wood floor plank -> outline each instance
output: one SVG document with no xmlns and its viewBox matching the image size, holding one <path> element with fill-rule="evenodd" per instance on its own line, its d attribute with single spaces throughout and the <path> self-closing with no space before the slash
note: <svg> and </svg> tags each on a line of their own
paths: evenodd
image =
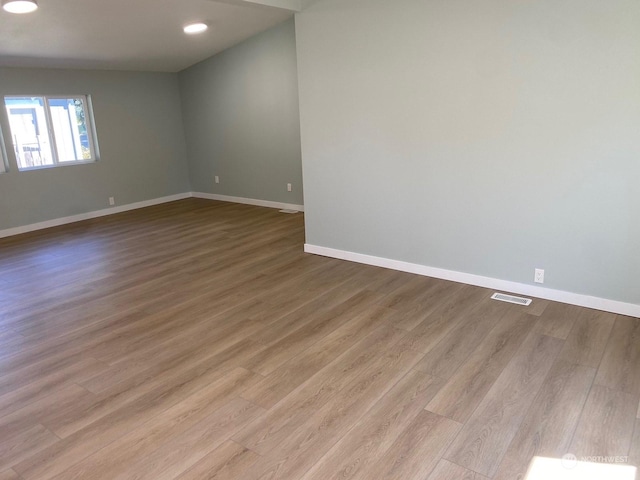
<svg viewBox="0 0 640 480">
<path fill-rule="evenodd" d="M 488 296 L 488 291 L 482 288 L 465 285 L 459 292 L 445 300 L 417 326 L 405 335 L 404 343 L 406 347 L 423 353 L 427 353 L 443 338 L 456 327 L 475 306 L 482 299 Z"/>
<path fill-rule="evenodd" d="M 357 294 L 329 311 L 314 318 L 310 323 L 291 333 L 279 341 L 269 346 L 247 361 L 243 366 L 262 375 L 267 375 L 333 331 L 346 323 L 360 310 L 374 304 L 377 296 L 371 292 L 365 291 Z"/>
<path fill-rule="evenodd" d="M 504 314 L 510 311 L 508 305 L 488 299 L 479 303 L 475 309 L 471 311 L 457 327 L 446 336 L 430 351 L 424 357 L 415 368 L 438 377 L 447 379 L 451 378 L 457 369 L 482 342 L 487 334 L 495 327 Z"/>
<path fill-rule="evenodd" d="M 409 277 L 407 281 L 401 284 L 396 288 L 385 289 L 382 285 L 372 288 L 383 289 L 387 292 L 380 304 L 398 312 L 393 326 L 410 331 L 442 305 L 443 301 L 456 295 L 464 289 L 464 285 L 453 282 L 442 281 L 427 277 Z M 388 285 L 393 285 L 394 279 L 407 278 L 394 276 L 388 281 Z"/>
<path fill-rule="evenodd" d="M 179 480 L 235 480 L 241 478 L 248 469 L 260 458 L 257 454 L 246 448 L 232 441 L 228 441 L 208 455 L 196 465 L 188 471 L 179 477 Z"/>
<path fill-rule="evenodd" d="M 592 368 L 559 361 L 551 369 L 540 391 L 507 451 L 493 480 L 511 480 L 524 478 L 529 463 L 534 456 L 561 458 L 570 451 L 571 441 L 596 373 Z"/>
<path fill-rule="evenodd" d="M 578 457 L 592 457 L 627 456 L 630 449 L 633 434 L 636 403 L 637 398 L 627 393 L 612 390 L 599 385 L 593 385 L 582 414 L 569 451 Z"/>
<path fill-rule="evenodd" d="M 265 303 L 257 299 L 239 299 L 234 306 L 224 306 L 215 299 L 216 295 L 209 296 L 205 295 L 194 298 L 195 305 L 182 304 L 171 311 L 171 316 L 176 317 L 178 321 L 168 321 L 162 317 L 156 322 L 161 324 L 162 330 L 155 330 L 155 342 L 147 344 L 135 345 L 133 349 L 127 345 L 112 358 L 104 358 L 110 365 L 114 365 L 147 359 L 151 356 L 156 357 L 165 351 L 180 348 L 182 342 L 188 342 L 195 346 L 197 341 L 211 341 L 211 336 L 215 336 L 223 343 L 223 338 L 234 331 L 228 332 L 235 324 L 237 329 L 242 324 L 250 322 L 252 315 L 266 308 Z M 145 333 L 156 326 L 142 325 L 142 329 Z M 111 347 L 107 342 L 103 342 L 99 347 Z M 253 325 L 259 326 L 264 323 L 256 320 Z M 184 318 L 189 318 L 190 322 L 185 325 Z M 207 306 L 199 306 L 200 301 Z"/>
<path fill-rule="evenodd" d="M 251 349 L 256 353 L 263 349 L 247 339 L 254 331 L 262 326 L 261 322 L 248 319 L 240 312 L 237 316 L 233 314 L 225 315 L 222 320 L 224 325 L 213 324 L 207 329 L 205 324 L 194 330 L 189 329 L 167 342 L 159 342 L 148 349 L 143 349 L 131 355 L 125 356 L 113 364 L 110 369 L 86 381 L 80 383 L 94 393 L 104 393 L 126 382 L 136 382 L 135 378 L 153 376 L 156 372 L 170 370 L 181 364 L 189 362 L 196 363 L 220 354 L 242 344 L 246 346 L 252 345 Z"/>
<path fill-rule="evenodd" d="M 35 381 L 19 387 L 0 396 L 0 418 L 16 411 L 31 403 L 44 399 L 54 391 L 59 391 L 76 382 L 105 370 L 107 365 L 90 358 L 77 361 L 67 368 L 62 369 Z"/>
<path fill-rule="evenodd" d="M 373 364 L 347 387 L 340 391 L 289 434 L 276 443 L 273 436 L 270 442 L 262 442 L 250 448 L 263 455 L 244 476 L 248 479 L 262 479 L 299 478 L 340 438 L 356 425 L 362 416 L 386 394 L 415 364 L 419 357 L 415 352 L 394 351 L 386 353 L 380 362 Z"/>
<path fill-rule="evenodd" d="M 146 351 L 151 355 L 160 351 L 161 345 L 169 349 L 176 346 L 179 341 L 191 341 L 195 338 L 202 338 L 206 333 L 217 331 L 221 336 L 225 335 L 223 319 L 230 324 L 247 319 L 253 312 L 266 309 L 264 303 L 258 301 L 242 303 L 237 308 L 230 311 L 218 314 L 214 314 L 218 309 L 205 297 L 196 297 L 195 303 L 187 302 L 176 306 L 169 312 L 157 312 L 151 313 L 143 312 L 146 316 L 146 321 L 140 325 L 138 329 L 128 332 L 127 339 L 116 338 L 110 341 L 105 341 L 96 346 L 93 351 L 98 359 L 111 365 L 118 365 L 128 361 L 133 358 L 139 360 Z M 181 318 L 189 318 L 193 320 L 191 325 L 185 325 Z M 207 319 L 208 332 L 204 331 L 204 319 Z"/>
<path fill-rule="evenodd" d="M 39 363 L 45 365 L 83 354 L 87 349 L 99 344 L 110 338 L 114 338 L 137 325 L 137 322 L 144 320 L 144 314 L 132 307 L 123 311 L 116 310 L 100 320 L 82 328 L 74 329 L 70 332 L 64 329 L 58 336 L 41 341 L 35 342 L 31 345 L 16 352 L 10 352 L 9 356 L 4 356 L 2 360 L 2 372 L 13 371 Z"/>
<path fill-rule="evenodd" d="M 303 478 L 305 480 L 327 480 L 356 478 L 361 469 L 365 469 L 387 451 L 399 436 L 414 420 L 442 385 L 444 381 L 415 370 L 408 374 L 383 397 L 367 415 L 366 419 L 362 420 L 327 453 L 320 461 L 315 464 Z"/>
<path fill-rule="evenodd" d="M 155 399 L 175 394 L 178 398 L 224 376 L 229 372 L 237 368 L 236 364 L 263 348 L 245 339 L 211 356 L 205 355 L 204 359 L 199 357 L 194 361 L 189 355 L 186 361 L 178 361 L 165 368 L 159 377 L 156 373 L 142 375 L 139 379 L 135 378 L 108 390 L 80 409 L 60 411 L 56 417 L 50 416 L 44 423 L 59 436 L 65 438 L 102 419 L 121 410 L 134 409 L 150 401 L 155 405 Z M 253 375 L 256 381 L 260 377 Z"/>
<path fill-rule="evenodd" d="M 235 441 L 259 453 L 271 450 L 273 446 L 281 444 L 288 437 L 310 416 L 324 405 L 338 392 L 353 382 L 373 365 L 380 362 L 380 352 L 391 351 L 404 335 L 404 331 L 388 326 L 382 326 L 357 344 L 284 398 L 264 415 L 233 437 Z"/>
<path fill-rule="evenodd" d="M 359 271 L 357 275 L 361 280 L 374 280 L 368 285 L 368 289 L 377 293 L 381 293 L 386 297 L 387 295 L 392 294 L 406 285 L 414 281 L 414 276 L 403 272 L 399 275 L 391 274 L 387 269 L 371 266 L 366 266 L 367 268 Z"/>
<path fill-rule="evenodd" d="M 162 392 L 153 391 L 134 402 L 114 411 L 77 431 L 48 448 L 13 467 L 20 475 L 26 479 L 34 478 L 43 479 L 51 478 L 63 472 L 92 454 L 138 427 L 212 382 L 219 379 L 212 377 L 200 377 L 197 381 L 188 381 L 182 384 L 176 385 Z M 246 381 L 253 379 L 253 375 L 249 376 L 244 369 L 237 369 L 236 373 L 228 378 Z M 228 386 L 235 389 L 235 384 L 231 382 Z"/>
<path fill-rule="evenodd" d="M 532 302 L 526 309 L 526 313 L 537 317 L 541 317 L 545 313 L 547 308 L 551 303 L 549 300 L 542 299 L 538 298 L 534 298 Z"/>
<path fill-rule="evenodd" d="M 577 318 L 571 331 L 567 339 L 560 358 L 570 363 L 579 364 L 594 368 L 598 367 L 604 353 L 605 348 L 616 318 L 614 314 L 592 310 L 583 309 Z"/>
<path fill-rule="evenodd" d="M 184 315 L 195 320 L 192 324 L 185 325 L 183 321 L 177 323 L 158 321 L 171 326 L 164 331 L 156 330 L 152 333 L 156 341 L 149 344 L 145 342 L 134 345 L 120 343 L 117 347 L 106 342 L 97 347 L 113 350 L 109 355 L 101 359 L 108 362 L 110 366 L 117 369 L 124 364 L 141 364 L 154 357 L 156 362 L 175 356 L 177 352 L 184 352 L 184 344 L 191 344 L 192 350 L 197 351 L 201 341 L 217 351 L 249 336 L 261 324 L 249 319 L 251 311 L 266 307 L 260 301 L 250 303 L 242 303 L 234 310 L 218 315 L 194 315 L 192 311 L 186 310 L 179 310 L 174 314 L 179 318 Z M 105 390 L 105 386 L 99 387 L 104 380 L 112 375 L 112 370 L 81 383 L 93 391 Z M 145 330 L 155 330 L 148 325 Z M 135 331 L 130 333 L 137 336 Z"/>
<path fill-rule="evenodd" d="M 519 427 L 562 347 L 562 340 L 532 333 L 525 342 L 482 401 L 444 457 L 452 462 L 486 476 L 493 477 L 497 470 L 499 463 L 516 434 Z"/>
<path fill-rule="evenodd" d="M 12 333 L 10 334 L 6 333 L 3 337 L 0 338 L 0 358 L 7 356 L 8 352 L 15 352 L 19 351 L 29 345 L 29 341 L 21 335 Z"/>
<path fill-rule="evenodd" d="M 431 474 L 426 480 L 489 480 L 489 479 L 475 472 L 465 469 L 444 459 L 439 461 L 436 467 Z M 515 476 L 512 480 L 516 480 Z"/>
<path fill-rule="evenodd" d="M 277 304 L 292 295 L 297 295 L 301 297 L 308 298 L 315 300 L 327 293 L 335 294 L 334 290 L 341 285 L 346 284 L 346 288 L 349 289 L 352 279 L 361 273 L 360 265 L 349 262 L 344 262 L 333 259 L 335 261 L 329 262 L 321 262 L 317 268 L 298 277 L 290 277 L 290 283 L 282 281 L 282 284 L 287 285 L 287 289 L 280 296 L 271 294 L 271 289 L 269 289 L 269 294 L 265 297 L 266 301 L 272 304 Z M 303 279 L 302 284 L 298 279 Z"/>
<path fill-rule="evenodd" d="M 640 353 L 640 319 L 633 318 L 619 315 L 616 320 L 595 380 L 598 385 L 640 396 Z"/>
<path fill-rule="evenodd" d="M 301 306 L 285 315 L 281 316 L 268 323 L 268 328 L 263 328 L 255 332 L 251 337 L 254 340 L 268 346 L 277 343 L 294 332 L 313 322 L 322 315 L 326 315 L 328 311 L 336 308 L 348 301 L 353 297 L 364 294 L 364 289 L 362 285 L 353 284 L 348 280 L 344 282 L 337 282 L 334 286 L 323 292 L 317 295 L 309 301 L 303 301 Z M 273 316 L 272 308 L 264 309 L 268 315 Z M 363 296 L 357 296 L 358 300 Z"/>
<path fill-rule="evenodd" d="M 0 430 L 3 438 L 9 438 L 38 424 L 46 424 L 48 417 L 55 416 L 58 411 L 69 409 L 75 409 L 87 402 L 91 402 L 95 397 L 94 395 L 83 388 L 75 384 L 70 385 L 52 393 L 38 401 L 29 404 L 13 413 L 0 418 Z"/>
<path fill-rule="evenodd" d="M 398 479 L 409 480 L 421 480 L 427 477 L 437 464 L 442 455 L 455 436 L 460 430 L 461 425 L 447 418 L 439 416 L 427 411 L 422 411 L 419 415 L 384 455 L 357 479 L 362 480 L 373 478 L 384 480 Z"/>
<path fill-rule="evenodd" d="M 22 326 L 20 332 L 30 336 L 38 333 L 40 337 L 46 334 L 56 337 L 56 332 L 72 332 L 85 326 L 89 323 L 98 322 L 117 313 L 117 309 L 127 310 L 128 305 L 132 305 L 132 300 L 144 293 L 159 289 L 166 288 L 170 282 L 167 278 L 159 277 L 146 282 L 141 282 L 127 290 L 107 295 L 103 293 L 93 294 L 95 298 L 89 299 L 77 299 L 73 302 L 63 303 L 58 306 L 44 306 L 37 315 L 21 319 Z"/>
<path fill-rule="evenodd" d="M 94 347 L 108 340 L 127 334 L 129 330 L 136 327 L 138 321 L 144 320 L 144 313 L 131 308 L 123 311 L 111 314 L 104 318 L 104 324 L 100 324 L 96 330 L 93 325 L 85 329 L 75 330 L 68 334 L 60 335 L 52 339 L 37 343 L 31 347 L 3 359 L 0 367 L 1 371 L 15 371 L 33 365 L 46 365 L 76 356 L 90 356 L 86 354 Z"/>
<path fill-rule="evenodd" d="M 494 329 L 490 331 L 481 345 L 476 349 L 427 406 L 427 410 L 447 417 L 461 423 L 465 423 L 509 362 L 533 326 L 532 317 L 525 314 L 515 315 L 509 314 L 502 318 Z"/>
<path fill-rule="evenodd" d="M 313 444 L 318 442 L 318 433 L 325 441 L 337 438 L 335 434 L 327 437 L 328 430 L 327 426 L 346 428 L 359 418 L 354 412 L 367 410 L 413 366 L 419 358 L 418 354 L 397 348 L 393 348 L 383 353 L 357 373 L 349 383 L 331 397 L 328 401 L 315 411 L 310 411 L 310 416 L 295 424 L 289 421 L 285 427 L 276 432 L 272 431 L 270 437 L 262 438 L 258 441 L 248 441 L 245 446 L 263 455 L 275 451 L 277 456 L 284 454 L 291 458 L 291 452 L 311 448 Z"/>
<path fill-rule="evenodd" d="M 547 306 L 536 325 L 537 331 L 542 334 L 566 340 L 570 333 L 577 319 L 583 312 L 584 308 L 571 305 L 552 302 Z"/>
<path fill-rule="evenodd" d="M 79 382 L 85 379 L 101 372 L 107 370 L 108 366 L 92 357 L 74 356 L 57 361 L 51 362 L 45 365 L 39 364 L 31 365 L 0 377 L 0 400 L 4 394 L 12 392 L 23 386 L 42 381 L 46 381 L 55 377 L 65 377 L 59 380 L 69 379 Z"/>
<path fill-rule="evenodd" d="M 3 471 L 5 472 L 0 472 L 0 480 L 20 480 L 19 476 L 16 472 L 11 469 L 7 470 Z"/>
<path fill-rule="evenodd" d="M 387 292 L 379 303 L 382 306 L 393 309 L 396 308 L 402 308 L 408 303 L 414 304 L 419 303 L 421 298 L 430 296 L 429 291 L 436 286 L 441 286 L 442 284 L 433 278 L 413 276 L 400 277 L 392 276 L 391 279 L 397 279 L 395 284 L 391 282 L 386 285 Z M 452 282 L 448 285 L 454 285 Z"/>
<path fill-rule="evenodd" d="M 154 451 L 128 466 L 120 476 L 110 478 L 125 480 L 142 479 L 155 480 L 163 478 L 175 478 L 199 462 L 220 446 L 229 440 L 233 434 L 258 416 L 264 413 L 264 409 L 240 398 L 235 398 L 227 404 L 200 421 L 192 427 L 179 435 L 173 434 L 172 438 Z"/>
<path fill-rule="evenodd" d="M 83 479 L 114 478 L 121 474 L 126 474 L 128 466 L 139 458 L 150 454 L 164 443 L 168 442 L 172 437 L 180 435 L 235 399 L 238 393 L 252 381 L 253 376 L 250 372 L 238 368 L 218 380 L 203 388 L 154 417 L 142 425 L 129 431 L 127 434 L 59 474 L 58 479 Z"/>
<path fill-rule="evenodd" d="M 242 393 L 242 397 L 265 408 L 270 408 L 287 395 L 358 342 L 393 317 L 393 313 L 387 308 L 375 306 L 362 312 L 305 351 L 293 358 L 252 387 Z"/>
<path fill-rule="evenodd" d="M 53 444 L 60 440 L 54 434 L 41 425 L 36 425 L 23 431 L 19 434 L 8 438 L 4 438 L 0 439 L 0 471 L 5 470 L 36 453 Z"/>
</svg>

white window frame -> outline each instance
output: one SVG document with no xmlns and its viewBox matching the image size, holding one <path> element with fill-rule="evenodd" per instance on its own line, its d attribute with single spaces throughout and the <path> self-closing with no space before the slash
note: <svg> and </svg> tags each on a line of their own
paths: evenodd
<svg viewBox="0 0 640 480">
<path fill-rule="evenodd" d="M 43 102 L 45 121 L 46 119 L 46 127 L 50 141 L 50 145 L 53 164 L 49 165 L 41 165 L 30 167 L 20 167 L 20 162 L 16 150 L 16 145 L 9 124 L 9 130 L 11 133 L 11 144 L 18 168 L 21 172 L 26 171 L 94 163 L 99 160 L 99 153 L 92 104 L 90 95 L 82 94 L 45 95 L 39 94 L 33 95 L 29 94 L 16 94 L 3 96 L 5 114 L 8 116 L 6 99 L 34 98 L 40 98 Z M 58 149 L 51 114 L 51 100 L 66 99 L 71 99 L 78 98 L 82 99 L 85 111 L 85 121 L 87 132 L 87 137 L 91 158 L 78 160 L 60 161 L 58 157 Z"/>
<path fill-rule="evenodd" d="M 8 159 L 2 129 L 0 126 L 0 174 L 8 172 Z"/>
</svg>

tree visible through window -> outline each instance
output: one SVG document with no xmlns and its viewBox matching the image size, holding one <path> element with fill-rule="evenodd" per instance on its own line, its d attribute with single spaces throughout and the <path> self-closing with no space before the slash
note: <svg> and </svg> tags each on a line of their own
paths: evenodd
<svg viewBox="0 0 640 480">
<path fill-rule="evenodd" d="M 92 135 L 91 114 L 86 96 L 38 96 L 32 97 L 6 96 L 5 101 L 11 132 L 11 138 L 17 161 L 20 170 L 74 163 L 92 162 L 96 160 L 94 140 Z"/>
</svg>

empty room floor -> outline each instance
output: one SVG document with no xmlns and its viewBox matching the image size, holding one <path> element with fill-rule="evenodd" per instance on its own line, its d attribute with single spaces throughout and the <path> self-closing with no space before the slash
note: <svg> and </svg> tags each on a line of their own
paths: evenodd
<svg viewBox="0 0 640 480">
<path fill-rule="evenodd" d="M 640 464 L 640 319 L 539 300 L 527 308 L 491 300 L 491 290 L 305 254 L 303 214 L 286 215 L 271 209 L 202 200 L 190 199 L 0 240 L 0 479 L 127 479 L 328 480 L 332 479 L 507 480 L 522 479 L 533 456 L 560 458 L 567 454 L 603 462 Z"/>
</svg>

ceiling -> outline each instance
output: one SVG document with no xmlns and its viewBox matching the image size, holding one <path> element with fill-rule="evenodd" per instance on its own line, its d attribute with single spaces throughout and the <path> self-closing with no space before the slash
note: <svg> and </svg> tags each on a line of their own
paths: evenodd
<svg viewBox="0 0 640 480">
<path fill-rule="evenodd" d="M 0 66 L 102 69 L 176 72 L 186 68 L 285 20 L 301 9 L 304 0 L 39 0 L 39 9 L 33 13 L 21 15 L 11 14 L 0 9 Z M 203 21 L 211 27 L 202 35 L 185 35 L 182 29 L 184 25 L 194 21 Z"/>
</svg>

